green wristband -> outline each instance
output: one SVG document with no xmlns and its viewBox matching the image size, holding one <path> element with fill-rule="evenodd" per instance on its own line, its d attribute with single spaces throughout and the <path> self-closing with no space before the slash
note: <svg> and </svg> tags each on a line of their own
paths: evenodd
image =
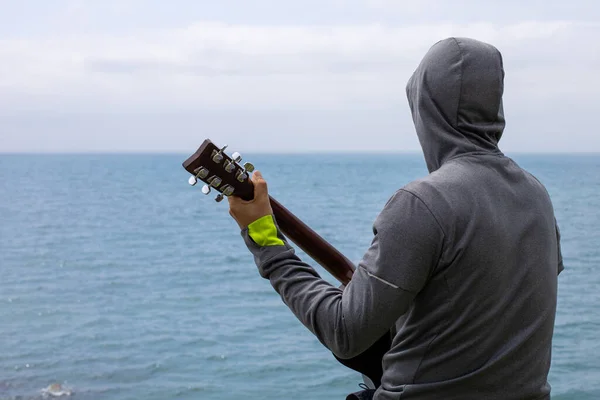
<svg viewBox="0 0 600 400">
<path fill-rule="evenodd" d="M 283 246 L 284 242 L 277 236 L 277 229 L 272 215 L 267 215 L 260 218 L 248 225 L 248 233 L 252 240 L 260 246 Z"/>
</svg>

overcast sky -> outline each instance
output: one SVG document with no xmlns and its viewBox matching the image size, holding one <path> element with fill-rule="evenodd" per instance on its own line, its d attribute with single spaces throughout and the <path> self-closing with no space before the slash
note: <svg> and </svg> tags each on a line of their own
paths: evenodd
<svg viewBox="0 0 600 400">
<path fill-rule="evenodd" d="M 387 0 L 93 0 L 0 0 L 0 152 L 145 151 L 191 152 L 207 137 L 241 151 L 351 151 L 370 150 L 414 151 L 419 149 L 405 95 L 405 83 L 427 50 L 436 41 L 451 36 L 467 36 L 492 43 L 503 53 L 506 73 L 504 102 L 507 126 L 500 148 L 508 152 L 600 151 L 600 133 L 598 129 L 600 81 L 600 3 L 590 0 L 555 1 Z"/>
</svg>

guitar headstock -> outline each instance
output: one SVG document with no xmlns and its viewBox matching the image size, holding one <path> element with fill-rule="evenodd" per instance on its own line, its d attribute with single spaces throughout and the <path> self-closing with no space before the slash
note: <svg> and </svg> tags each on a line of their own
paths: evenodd
<svg viewBox="0 0 600 400">
<path fill-rule="evenodd" d="M 226 146 L 219 148 L 207 138 L 194 154 L 183 162 L 183 167 L 192 175 L 189 180 L 189 184 L 193 186 L 200 180 L 207 184 L 202 189 L 203 194 L 209 194 L 212 188 L 219 192 L 216 201 L 221 201 L 226 196 L 234 195 L 245 200 L 252 200 L 254 193 L 253 185 L 249 178 L 249 174 L 253 172 L 254 167 L 251 163 L 246 163 L 242 166 L 240 165 L 241 157 L 238 153 L 233 153 L 231 157 L 225 153 Z"/>
</svg>

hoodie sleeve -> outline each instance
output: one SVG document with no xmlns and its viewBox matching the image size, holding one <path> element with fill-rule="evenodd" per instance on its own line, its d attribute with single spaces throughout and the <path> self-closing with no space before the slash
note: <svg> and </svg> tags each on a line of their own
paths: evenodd
<svg viewBox="0 0 600 400">
<path fill-rule="evenodd" d="M 558 275 L 564 270 L 563 257 L 562 258 L 561 243 L 561 237 L 560 230 L 557 223 L 555 218 L 556 234 L 557 238 L 558 256 Z"/>
<path fill-rule="evenodd" d="M 283 301 L 303 324 L 329 349 L 338 357 L 344 359 L 351 358 L 363 352 L 387 332 L 399 317 L 405 313 L 416 294 L 422 289 L 439 260 L 445 235 L 433 215 L 422 201 L 411 193 L 400 189 L 388 202 L 373 225 L 374 237 L 370 247 L 358 265 L 351 281 L 343 291 L 321 278 L 315 270 L 301 260 L 275 227 L 272 234 L 277 236 L 267 244 L 264 226 L 257 230 L 252 224 L 241 233 L 254 258 L 262 277 L 268 279 Z"/>
</svg>

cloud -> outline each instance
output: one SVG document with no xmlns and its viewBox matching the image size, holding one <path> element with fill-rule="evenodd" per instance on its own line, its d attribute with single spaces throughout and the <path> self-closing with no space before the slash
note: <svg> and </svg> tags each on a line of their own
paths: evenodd
<svg viewBox="0 0 600 400">
<path fill-rule="evenodd" d="M 315 26 L 265 26 L 230 24 L 215 22 L 198 22 L 184 28 L 140 31 L 123 35 L 114 34 L 60 35 L 41 38 L 0 40 L 0 104 L 3 113 L 20 112 L 24 110 L 85 112 L 90 110 L 121 111 L 190 110 L 201 108 L 313 108 L 340 109 L 356 107 L 375 107 L 404 101 L 404 84 L 422 56 L 434 42 L 448 36 L 469 36 L 493 43 L 504 53 L 509 92 L 545 99 L 572 92 L 574 83 L 585 94 L 600 90 L 600 84 L 595 72 L 600 56 L 590 51 L 586 41 L 599 35 L 598 25 L 564 21 L 527 21 L 519 23 L 500 25 L 490 23 L 413 25 L 404 27 L 392 27 L 380 24 Z"/>
<path fill-rule="evenodd" d="M 592 51 L 600 34 L 600 26 L 565 12 L 565 19 L 538 20 L 534 13 L 514 13 L 516 1 L 509 1 L 503 15 L 513 15 L 508 19 L 486 11 L 465 19 L 463 9 L 449 13 L 441 3 L 427 0 L 427 10 L 416 7 L 407 15 L 397 1 L 366 4 L 369 0 L 307 1 L 324 12 L 290 16 L 280 3 L 256 0 L 262 7 L 228 10 L 232 0 L 223 0 L 217 11 L 190 1 L 184 12 L 152 0 L 152 8 L 137 0 L 128 0 L 127 7 L 115 7 L 112 0 L 102 3 L 56 0 L 71 6 L 56 11 L 46 20 L 35 20 L 35 28 L 27 27 L 27 0 L 19 8 L 21 25 L 7 25 L 7 14 L 0 15 L 0 151 L 107 151 L 124 150 L 187 151 L 197 145 L 199 135 L 249 151 L 352 150 L 415 150 L 419 149 L 405 98 L 405 83 L 431 44 L 448 36 L 467 36 L 490 42 L 503 52 L 506 73 L 505 102 L 508 129 L 503 139 L 503 150 L 562 151 L 600 150 L 600 144 L 593 131 L 597 94 L 600 90 L 600 52 Z M 219 13 L 227 13 L 227 22 L 218 22 Z M 477 19 L 494 14 L 494 23 Z M 531 14 L 535 19 L 515 19 Z M 432 10 L 438 17 L 425 17 Z M 394 17 L 409 19 L 401 24 Z M 314 16 L 319 23 L 305 21 Z"/>
</svg>

